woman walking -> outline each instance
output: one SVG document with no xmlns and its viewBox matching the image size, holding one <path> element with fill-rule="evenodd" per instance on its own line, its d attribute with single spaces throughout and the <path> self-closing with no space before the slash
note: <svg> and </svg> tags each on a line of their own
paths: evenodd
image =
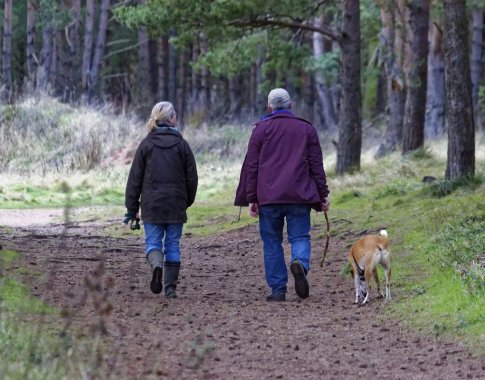
<svg viewBox="0 0 485 380">
<path fill-rule="evenodd" d="M 161 293 L 163 288 L 167 298 L 176 298 L 176 290 L 181 261 L 179 242 L 182 234 L 183 225 L 187 220 L 186 210 L 194 203 L 197 189 L 198 179 L 196 164 L 194 156 L 189 145 L 176 128 L 177 116 L 173 104 L 167 101 L 163 101 L 156 104 L 153 108 L 147 126 L 149 133 L 140 144 L 137 149 L 128 178 L 125 195 L 125 203 L 127 210 L 124 222 L 128 223 L 139 218 L 139 210 L 141 205 L 141 217 L 143 221 L 146 239 L 146 255 L 152 270 L 152 277 L 150 285 L 151 291 L 156 294 Z"/>
</svg>

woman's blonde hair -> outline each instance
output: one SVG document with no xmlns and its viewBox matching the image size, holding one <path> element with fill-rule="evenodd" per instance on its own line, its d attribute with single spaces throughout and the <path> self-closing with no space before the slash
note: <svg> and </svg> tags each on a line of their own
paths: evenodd
<svg viewBox="0 0 485 380">
<path fill-rule="evenodd" d="M 172 103 L 167 101 L 163 101 L 156 104 L 152 109 L 150 117 L 147 124 L 147 127 L 150 132 L 154 130 L 158 125 L 163 123 L 170 119 L 175 113 L 174 107 Z"/>
</svg>

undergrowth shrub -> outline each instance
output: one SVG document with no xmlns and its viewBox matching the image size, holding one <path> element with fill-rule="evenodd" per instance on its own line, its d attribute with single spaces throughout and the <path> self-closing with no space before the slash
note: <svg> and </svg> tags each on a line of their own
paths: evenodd
<svg viewBox="0 0 485 380">
<path fill-rule="evenodd" d="M 439 180 L 432 183 L 427 187 L 425 187 L 423 191 L 423 195 L 437 198 L 441 198 L 447 196 L 451 194 L 458 189 L 468 190 L 474 190 L 480 186 L 484 181 L 484 177 L 478 174 L 474 178 L 462 177 L 457 179 L 451 180 Z"/>
<path fill-rule="evenodd" d="M 0 171 L 15 172 L 43 172 L 73 170 L 77 169 L 88 170 L 97 166 L 117 150 L 123 148 L 128 141 L 138 141 L 142 135 L 143 125 L 133 117 L 119 115 L 115 116 L 113 111 L 108 107 L 98 107 L 72 106 L 63 104 L 52 98 L 39 96 L 26 99 L 14 105 L 0 105 Z"/>
</svg>

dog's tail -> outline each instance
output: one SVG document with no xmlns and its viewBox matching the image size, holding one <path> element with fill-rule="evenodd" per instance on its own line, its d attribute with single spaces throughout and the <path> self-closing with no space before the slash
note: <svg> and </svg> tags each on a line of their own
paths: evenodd
<svg viewBox="0 0 485 380">
<path fill-rule="evenodd" d="M 380 231 L 380 235 L 382 238 L 383 247 L 381 248 L 387 249 L 388 247 L 389 240 L 387 231 L 384 229 Z"/>
</svg>

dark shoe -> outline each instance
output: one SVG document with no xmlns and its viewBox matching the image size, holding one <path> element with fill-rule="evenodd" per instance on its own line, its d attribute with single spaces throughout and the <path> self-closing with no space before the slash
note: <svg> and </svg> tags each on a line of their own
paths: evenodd
<svg viewBox="0 0 485 380">
<path fill-rule="evenodd" d="M 177 298 L 176 291 L 180 268 L 180 262 L 164 262 L 164 269 L 165 273 L 164 280 L 165 296 L 170 299 Z"/>
<path fill-rule="evenodd" d="M 157 294 L 161 293 L 163 287 L 162 283 L 162 279 L 163 271 L 162 267 L 157 267 L 153 270 L 152 279 L 150 284 L 150 288 L 153 293 Z"/>
<path fill-rule="evenodd" d="M 286 294 L 283 292 L 279 292 L 275 293 L 271 293 L 271 294 L 267 296 L 266 300 L 269 301 L 274 301 L 278 302 L 285 301 L 286 299 Z"/>
<path fill-rule="evenodd" d="M 295 260 L 290 266 L 290 270 L 293 276 L 294 276 L 295 288 L 296 293 L 300 298 L 305 299 L 309 296 L 309 285 L 308 281 L 306 277 L 306 272 L 304 267 L 299 261 Z"/>
</svg>

